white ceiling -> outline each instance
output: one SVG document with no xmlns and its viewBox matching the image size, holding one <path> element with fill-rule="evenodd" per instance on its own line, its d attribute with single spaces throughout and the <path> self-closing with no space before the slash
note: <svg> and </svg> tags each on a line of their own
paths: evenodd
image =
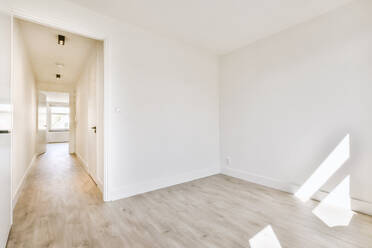
<svg viewBox="0 0 372 248">
<path fill-rule="evenodd" d="M 320 15 L 351 1 L 349 0 L 104 0 L 69 0 L 72 2 L 81 5 L 94 11 L 114 18 L 123 20 L 162 34 L 171 35 L 191 44 L 208 49 L 218 54 L 223 54 L 244 46 L 252 42 L 278 32 L 282 30 Z"/>
<path fill-rule="evenodd" d="M 51 28 L 22 20 L 18 20 L 20 24 L 24 40 L 29 53 L 33 70 L 35 74 L 36 80 L 39 83 L 69 84 L 76 83 L 79 77 L 84 64 L 84 60 L 88 57 L 93 48 L 95 47 L 96 41 L 88 38 L 66 32 L 61 31 Z M 57 38 L 58 34 L 66 35 L 66 40 L 64 46 L 57 44 Z M 56 80 L 56 74 L 61 73 L 61 79 Z M 56 63 L 63 64 L 62 68 L 58 67 Z"/>
</svg>

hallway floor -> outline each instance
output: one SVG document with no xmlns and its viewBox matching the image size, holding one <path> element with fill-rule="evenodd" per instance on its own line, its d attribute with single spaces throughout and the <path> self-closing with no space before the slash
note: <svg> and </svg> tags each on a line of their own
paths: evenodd
<svg viewBox="0 0 372 248">
<path fill-rule="evenodd" d="M 68 144 L 50 144 L 47 148 L 47 153 L 39 157 L 27 178 L 26 185 L 15 209 L 14 222 L 7 247 L 37 248 L 44 247 L 96 247 L 119 248 L 188 247 L 193 248 L 204 247 L 245 248 L 249 247 L 249 240 L 267 226 L 271 225 L 283 248 L 349 248 L 353 247 L 366 248 L 372 247 L 372 217 L 359 214 L 355 215 L 348 227 L 329 228 L 310 212 L 319 203 L 312 201 L 304 204 L 295 199 L 292 195 L 221 175 L 213 176 L 113 202 L 103 203 L 101 193 L 74 156 L 68 155 Z"/>
</svg>

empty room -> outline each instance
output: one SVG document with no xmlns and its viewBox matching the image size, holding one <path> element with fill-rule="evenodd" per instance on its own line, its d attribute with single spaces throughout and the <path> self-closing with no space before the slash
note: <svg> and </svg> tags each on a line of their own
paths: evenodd
<svg viewBox="0 0 372 248">
<path fill-rule="evenodd" d="M 372 248 L 372 30 L 372 1 L 366 0 L 156 0 L 1 0 L 0 8 L 0 248 L 78 247 L 137 248 L 209 248 L 213 247 L 230 248 Z"/>
</svg>

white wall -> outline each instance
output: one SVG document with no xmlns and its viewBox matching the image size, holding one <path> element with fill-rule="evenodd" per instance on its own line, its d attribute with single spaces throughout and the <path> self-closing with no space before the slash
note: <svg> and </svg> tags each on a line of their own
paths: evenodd
<svg viewBox="0 0 372 248">
<path fill-rule="evenodd" d="M 112 114 L 110 130 L 110 161 L 109 182 L 113 198 L 118 198 L 158 188 L 217 173 L 219 169 L 218 98 L 217 58 L 190 47 L 135 29 L 129 29 L 113 33 L 111 47 L 111 75 L 110 103 Z"/>
<path fill-rule="evenodd" d="M 11 52 L 9 48 L 11 45 L 10 31 L 11 27 L 10 20 L 11 22 L 11 17 L 3 12 L 0 12 L 0 26 L 1 24 L 0 33 L 0 37 L 3 37 L 1 41 L 0 52 L 1 56 L 0 57 L 0 114 L 0 130 L 11 130 L 11 121 L 10 92 L 10 88 Z"/>
<path fill-rule="evenodd" d="M 22 35 L 18 21 L 14 19 L 13 34 L 13 41 L 14 47 L 13 64 L 14 68 L 13 75 L 12 91 L 13 113 L 12 146 L 12 152 L 11 156 L 12 166 L 12 194 L 13 200 L 17 198 L 19 191 L 19 189 L 35 155 L 36 135 L 36 90 L 35 81 L 28 54 L 24 44 Z"/>
<path fill-rule="evenodd" d="M 138 30 L 127 30 L 122 33 L 114 33 L 112 40 L 111 59 L 119 63 L 111 63 L 111 79 L 113 83 L 111 90 L 112 117 L 111 122 L 111 153 L 109 182 L 113 192 L 113 197 L 117 198 L 158 188 L 213 174 L 219 172 L 219 141 L 218 120 L 219 116 L 218 105 L 218 68 L 216 58 L 194 49 Z M 115 107 L 119 111 L 114 113 Z"/>
<path fill-rule="evenodd" d="M 219 169 L 218 94 L 217 57 L 206 52 L 165 37 L 152 34 L 139 28 L 104 17 L 68 2 L 53 0 L 35 0 L 31 2 L 26 0 L 6 0 L 1 2 L 0 8 L 6 8 L 16 14 L 63 29 L 100 39 L 105 38 L 105 43 L 105 88 L 105 160 L 108 164 L 108 184 L 106 199 L 115 199 L 150 190 L 217 173 Z M 116 112 L 114 108 L 119 108 L 121 112 Z"/>
<path fill-rule="evenodd" d="M 42 91 L 51 92 L 62 93 L 66 93 L 73 94 L 75 89 L 75 85 L 73 84 L 61 84 L 43 83 L 37 82 L 37 88 Z"/>
<path fill-rule="evenodd" d="M 351 173 L 351 195 L 357 199 L 372 202 L 372 168 L 371 164 L 372 158 L 372 59 L 372 1 L 355 1 L 355 2 L 311 21 L 297 26 L 255 43 L 222 58 L 220 66 L 221 72 L 221 160 L 224 165 L 224 173 L 236 175 L 261 183 L 282 188 L 292 184 L 301 185 L 315 170 L 327 156 L 347 134 L 350 134 L 351 158 L 331 179 L 322 189 L 329 191 L 347 175 Z M 227 167 L 225 157 L 231 157 L 231 164 Z"/>
<path fill-rule="evenodd" d="M 11 57 L 9 49 L 11 41 L 10 40 L 10 30 L 9 32 L 10 26 L 10 17 L 4 13 L 0 12 L 0 17 L 1 25 L 0 33 L 1 37 L 4 37 L 2 41 L 2 56 L 0 56 L 0 76 L 1 74 L 0 83 L 0 104 L 9 104 L 10 102 L 10 72 L 9 74 L 10 68 L 10 63 Z"/>
</svg>

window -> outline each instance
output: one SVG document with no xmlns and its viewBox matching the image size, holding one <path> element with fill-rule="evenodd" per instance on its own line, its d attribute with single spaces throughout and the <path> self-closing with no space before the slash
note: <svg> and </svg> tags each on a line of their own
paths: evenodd
<svg viewBox="0 0 372 248">
<path fill-rule="evenodd" d="M 51 121 L 51 125 L 50 130 L 53 131 L 58 131 L 69 130 L 70 118 L 69 116 L 70 110 L 68 106 L 52 106 L 50 107 Z"/>
</svg>

